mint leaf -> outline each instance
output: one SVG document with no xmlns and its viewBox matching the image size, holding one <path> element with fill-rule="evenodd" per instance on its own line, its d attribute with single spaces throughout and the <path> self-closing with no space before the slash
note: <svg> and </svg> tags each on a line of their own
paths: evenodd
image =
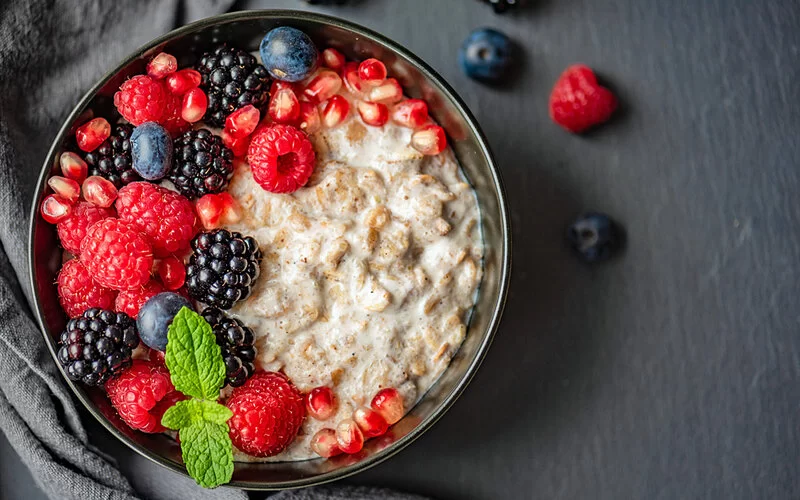
<svg viewBox="0 0 800 500">
<path fill-rule="evenodd" d="M 199 420 L 181 429 L 179 433 L 181 441 L 182 456 L 190 476 L 194 478 L 199 485 L 206 488 L 212 488 L 229 482 L 233 473 L 233 457 L 228 425 L 204 420 Z"/>
<path fill-rule="evenodd" d="M 194 424 L 200 421 L 206 421 L 219 424 L 225 424 L 233 415 L 230 409 L 216 402 L 193 399 L 178 402 L 167 410 L 162 418 L 162 425 L 173 430 L 179 430 Z"/>
<path fill-rule="evenodd" d="M 225 381 L 225 368 L 220 349 L 216 342 L 211 326 L 198 314 L 187 307 L 183 307 L 174 318 L 168 330 L 165 361 L 176 389 L 185 394 L 199 399 L 212 400 L 218 399 L 220 389 Z"/>
<path fill-rule="evenodd" d="M 186 403 L 199 400 L 192 400 L 185 401 L 180 401 L 171 407 L 168 408 L 162 417 L 161 424 L 165 427 L 174 430 L 178 430 L 189 426 L 192 421 L 192 416 L 187 404 Z"/>
</svg>

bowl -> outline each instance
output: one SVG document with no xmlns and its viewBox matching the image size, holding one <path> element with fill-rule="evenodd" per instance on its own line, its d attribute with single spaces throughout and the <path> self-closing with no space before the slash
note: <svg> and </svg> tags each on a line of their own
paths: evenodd
<svg viewBox="0 0 800 500">
<path fill-rule="evenodd" d="M 91 116 L 109 116 L 113 95 L 123 81 L 132 75 L 144 73 L 147 59 L 164 50 L 176 55 L 181 66 L 192 63 L 191 55 L 200 53 L 216 42 L 227 41 L 250 50 L 256 50 L 263 35 L 272 28 L 286 24 L 307 32 L 318 45 L 336 47 L 351 59 L 378 58 L 385 62 L 391 74 L 402 83 L 408 96 L 426 98 L 432 115 L 445 129 L 466 176 L 477 192 L 485 246 L 484 275 L 465 341 L 440 379 L 384 438 L 370 440 L 360 454 L 297 462 L 273 463 L 236 463 L 230 486 L 264 490 L 302 487 L 335 480 L 364 470 L 386 459 L 407 446 L 435 423 L 455 401 L 474 375 L 486 353 L 497 329 L 507 293 L 510 270 L 510 228 L 503 186 L 488 145 L 474 118 L 454 91 L 433 69 L 400 45 L 371 30 L 337 18 L 298 11 L 265 10 L 232 13 L 205 19 L 175 30 L 142 47 L 105 76 L 83 97 L 67 119 L 54 141 L 44 163 L 31 210 L 29 250 L 29 268 L 37 318 L 56 365 L 57 340 L 67 320 L 59 304 L 55 283 L 62 256 L 54 226 L 44 221 L 38 209 L 46 193 L 46 179 L 59 170 L 59 154 L 69 148 L 75 128 Z M 80 401 L 102 425 L 136 452 L 163 466 L 186 475 L 178 444 L 166 435 L 141 433 L 131 430 L 116 414 L 101 389 L 87 387 L 71 382 L 62 371 L 65 380 Z"/>
</svg>

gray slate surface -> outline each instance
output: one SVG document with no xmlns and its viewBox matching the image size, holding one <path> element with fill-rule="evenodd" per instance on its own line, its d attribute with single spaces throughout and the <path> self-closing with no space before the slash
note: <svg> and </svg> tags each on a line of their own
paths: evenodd
<svg viewBox="0 0 800 500">
<path fill-rule="evenodd" d="M 395 458 L 350 480 L 355 483 L 391 486 L 448 499 L 531 498 L 726 498 L 800 498 L 800 336 L 800 259 L 798 162 L 800 158 L 800 5 L 797 1 L 703 0 L 531 0 L 532 7 L 514 16 L 497 17 L 473 0 L 363 0 L 353 7 L 317 8 L 381 31 L 419 54 L 452 83 L 478 117 L 494 149 L 507 184 L 515 230 L 513 283 L 505 320 L 485 363 L 465 395 L 429 433 Z M 546 96 L 561 70 L 573 61 L 593 65 L 619 93 L 625 108 L 614 122 L 586 137 L 573 137 L 548 122 Z M 526 53 L 522 78 L 500 91 L 468 81 L 457 67 L 455 53 L 468 31 L 483 24 L 499 28 L 518 40 Z M 607 211 L 627 226 L 630 247 L 621 259 L 594 268 L 581 265 L 563 248 L 561 236 L 566 221 L 584 207 Z M 1 453 L 0 490 L 11 498 L 32 498 L 12 483 L 19 467 Z M 304 7 L 299 0 L 252 1 L 241 2 L 243 7 Z"/>
</svg>

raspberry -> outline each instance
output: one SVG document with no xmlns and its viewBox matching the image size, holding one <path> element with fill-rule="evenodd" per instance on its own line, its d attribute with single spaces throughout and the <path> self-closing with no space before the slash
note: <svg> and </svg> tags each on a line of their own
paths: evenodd
<svg viewBox="0 0 800 500">
<path fill-rule="evenodd" d="M 266 190 L 275 193 L 288 193 L 293 192 L 306 184 L 314 170 L 315 154 L 311 143 L 305 134 L 294 126 L 274 124 L 255 131 L 248 150 L 248 161 L 251 167 L 254 178 L 259 185 Z"/>
<path fill-rule="evenodd" d="M 146 301 L 164 290 L 162 284 L 157 281 L 151 280 L 142 287 L 134 289 L 121 291 L 116 297 L 114 310 L 117 312 L 123 312 L 132 318 L 136 318 L 141 307 Z"/>
<path fill-rule="evenodd" d="M 181 117 L 182 97 L 165 90 L 166 98 L 166 102 L 162 117 L 157 122 L 164 127 L 170 135 L 174 138 L 180 135 L 191 128 L 191 124 L 187 122 Z"/>
<path fill-rule="evenodd" d="M 195 234 L 196 218 L 194 207 L 188 199 L 175 192 L 147 182 L 134 182 L 120 189 L 115 205 L 120 219 L 126 221 L 136 230 L 146 235 L 156 257 L 165 257 L 175 253 L 188 252 L 191 240 Z"/>
<path fill-rule="evenodd" d="M 591 69 L 583 65 L 574 65 L 567 68 L 557 81 L 550 96 L 549 107 L 552 120 L 570 132 L 579 133 L 608 120 L 617 107 L 617 99 L 611 91 L 599 85 L 595 75 Z"/>
<path fill-rule="evenodd" d="M 168 102 L 168 94 L 163 83 L 146 75 L 137 75 L 128 80 L 121 85 L 119 91 L 114 94 L 114 103 L 121 115 L 132 124 L 137 126 L 146 121 L 153 121 L 158 122 L 164 113 L 164 109 Z"/>
<path fill-rule="evenodd" d="M 161 419 L 166 410 L 177 402 L 187 398 L 176 390 L 171 382 L 169 372 L 165 366 L 156 362 L 136 359 L 130 368 L 122 373 L 119 377 L 109 380 L 105 385 L 110 401 L 122 419 L 132 428 L 149 433 L 158 433 L 166 430 L 161 424 Z"/>
<path fill-rule="evenodd" d="M 98 222 L 89 227 L 86 236 L 81 245 L 81 260 L 98 283 L 109 288 L 124 290 L 134 289 L 145 284 L 149 279 L 153 261 L 152 248 L 146 238 L 125 221 L 114 218 L 109 218 Z"/>
<path fill-rule="evenodd" d="M 305 407 L 302 396 L 295 386 L 282 374 L 274 372 L 255 373 L 242 387 L 235 388 L 226 406 L 233 411 L 233 416 L 229 421 L 231 440 L 236 447 L 248 454 L 259 457 L 273 456 L 284 450 L 295 438 L 305 417 Z"/>
<path fill-rule="evenodd" d="M 104 309 L 112 309 L 117 292 L 102 286 L 94 280 L 84 265 L 77 259 L 71 259 L 64 264 L 57 278 L 59 301 L 63 309 L 70 318 L 78 316 L 89 308 L 98 307 Z"/>
<path fill-rule="evenodd" d="M 90 203 L 86 202 L 78 202 L 73 208 L 72 213 L 58 223 L 57 227 L 59 238 L 64 249 L 75 255 L 80 254 L 80 245 L 86 234 L 87 228 L 96 222 L 105 218 L 114 217 L 116 213 L 113 208 L 107 208 L 97 207 Z"/>
</svg>

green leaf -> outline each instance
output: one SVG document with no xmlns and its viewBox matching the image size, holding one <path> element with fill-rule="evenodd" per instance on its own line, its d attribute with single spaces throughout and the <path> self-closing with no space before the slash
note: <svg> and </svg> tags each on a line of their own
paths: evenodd
<svg viewBox="0 0 800 500">
<path fill-rule="evenodd" d="M 167 344 L 165 361 L 176 389 L 185 394 L 199 399 L 212 400 L 218 399 L 220 389 L 225 381 L 225 368 L 220 348 L 217 344 L 211 326 L 199 314 L 184 306 L 177 314 L 168 329 Z"/>
<path fill-rule="evenodd" d="M 224 424 L 232 417 L 233 413 L 226 407 L 216 402 L 195 399 L 191 399 L 178 402 L 167 410 L 162 418 L 162 425 L 173 430 L 179 430 L 194 424 L 200 421 L 206 421 L 219 424 Z"/>
<path fill-rule="evenodd" d="M 229 482 L 232 476 L 234 467 L 233 463 L 232 444 L 230 440 L 228 425 L 204 420 L 199 420 L 181 429 L 179 433 L 181 442 L 182 456 L 190 476 L 194 478 L 199 485 L 206 488 L 212 488 Z"/>
</svg>

